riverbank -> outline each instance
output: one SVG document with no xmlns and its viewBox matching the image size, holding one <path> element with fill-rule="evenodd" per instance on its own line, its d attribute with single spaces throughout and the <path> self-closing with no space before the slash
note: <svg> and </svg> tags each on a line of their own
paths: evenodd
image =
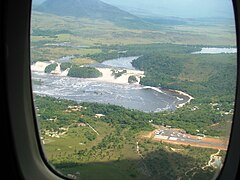
<svg viewBox="0 0 240 180">
<path fill-rule="evenodd" d="M 156 90 L 161 93 L 164 93 L 163 90 L 168 92 L 173 93 L 177 95 L 179 95 L 185 98 L 176 97 L 179 99 L 184 100 L 186 97 L 187 99 L 185 102 L 177 104 L 176 107 L 176 108 L 180 108 L 189 103 L 195 98 L 185 92 L 178 90 L 171 89 L 161 88 L 153 87 L 149 86 L 145 86 L 148 88 L 152 88 L 150 89 Z"/>
<path fill-rule="evenodd" d="M 94 80 L 106 82 L 112 83 L 125 84 L 129 84 L 128 81 L 129 76 L 135 76 L 137 79 L 139 81 L 133 84 L 140 84 L 140 78 L 143 77 L 144 77 L 144 71 L 136 70 L 132 70 L 126 69 L 127 72 L 120 76 L 121 77 L 116 78 L 112 75 L 112 71 L 110 71 L 114 68 L 95 68 L 98 69 L 103 75 L 102 77 L 94 78 Z M 193 97 L 185 92 L 178 90 L 166 89 L 170 92 L 173 92 L 188 98 L 188 100 L 184 102 L 177 105 L 176 104 L 176 108 L 180 108 L 189 103 L 194 99 Z M 151 89 L 160 93 L 167 94 L 161 90 L 161 88 L 149 86 L 143 86 L 143 89 Z"/>
<path fill-rule="evenodd" d="M 188 103 L 192 102 L 190 101 L 194 99 L 192 96 L 182 91 L 176 90 L 172 90 L 175 92 L 188 98 L 188 100 L 186 102 L 179 104 L 175 107 L 180 108 L 182 107 Z"/>
</svg>

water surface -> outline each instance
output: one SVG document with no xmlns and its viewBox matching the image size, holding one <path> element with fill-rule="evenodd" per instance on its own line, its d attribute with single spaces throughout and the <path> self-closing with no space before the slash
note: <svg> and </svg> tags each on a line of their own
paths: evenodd
<svg viewBox="0 0 240 180">
<path fill-rule="evenodd" d="M 103 82 L 96 81 L 93 79 L 88 79 L 69 77 L 58 76 L 56 75 L 37 72 L 33 72 L 32 75 L 33 79 L 41 81 L 41 85 L 37 84 L 34 85 L 33 88 L 34 93 L 41 95 L 45 95 L 60 98 L 62 98 L 79 102 L 94 102 L 108 104 L 113 104 L 122 106 L 127 108 L 134 109 L 147 112 L 157 112 L 167 110 L 175 110 L 177 105 L 186 102 L 188 98 L 172 92 L 144 86 L 137 84 L 119 84 Z M 133 69 L 131 62 L 139 57 L 129 57 L 121 58 L 105 61 L 101 65 L 120 68 Z"/>
<path fill-rule="evenodd" d="M 237 52 L 237 48 L 212 48 L 204 47 L 206 48 L 202 48 L 201 51 L 194 52 L 191 54 L 213 54 L 228 53 L 235 53 Z"/>
</svg>

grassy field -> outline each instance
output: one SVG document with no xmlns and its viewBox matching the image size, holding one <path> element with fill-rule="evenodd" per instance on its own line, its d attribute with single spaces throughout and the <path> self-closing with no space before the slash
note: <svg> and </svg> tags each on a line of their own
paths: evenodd
<svg viewBox="0 0 240 180">
<path fill-rule="evenodd" d="M 79 65 L 88 64 L 92 64 L 96 63 L 96 61 L 90 58 L 74 58 L 74 60 L 72 62 L 75 64 Z"/>
<path fill-rule="evenodd" d="M 181 73 L 178 77 L 180 80 L 184 80 L 192 82 L 203 82 L 208 81 L 208 78 L 215 74 L 219 73 L 218 70 L 215 65 L 220 64 L 222 65 L 220 66 L 225 66 L 229 65 L 233 67 L 232 70 L 235 71 L 234 66 L 236 66 L 236 56 L 234 55 L 224 54 L 218 55 L 220 54 L 207 55 L 202 54 L 200 55 L 190 55 L 186 58 L 186 62 L 184 63 L 184 67 Z"/>
<path fill-rule="evenodd" d="M 44 59 L 46 61 L 51 60 L 58 61 L 59 58 L 66 56 L 76 56 L 75 60 L 76 59 L 80 56 L 84 56 L 98 53 L 102 53 L 100 49 L 90 48 L 82 48 L 64 47 L 52 47 L 46 46 L 44 47 L 33 48 L 31 49 L 32 55 L 32 61 L 36 61 Z"/>
<path fill-rule="evenodd" d="M 158 142 L 158 143 L 147 140 L 140 139 L 136 134 L 136 136 L 129 134 L 128 130 L 125 130 L 125 134 L 119 135 L 119 138 L 127 138 L 118 143 L 123 145 L 116 148 L 111 147 L 105 150 L 97 146 L 103 142 L 103 137 L 109 137 L 109 134 L 116 134 L 116 129 L 107 127 L 106 123 L 96 122 L 97 127 L 96 129 L 100 135 L 93 141 L 89 142 L 84 136 L 84 132 L 93 131 L 88 127 L 70 128 L 68 133 L 64 136 L 60 138 L 52 138 L 51 141 L 44 146 L 48 159 L 55 165 L 57 169 L 66 174 L 73 174 L 82 179 L 96 179 L 96 174 L 99 179 L 142 179 L 162 177 L 169 177 L 176 178 L 182 176 L 186 178 L 196 173 L 197 174 L 201 172 L 201 168 L 206 164 L 211 153 L 212 154 L 217 150 L 189 147 Z M 193 167 L 197 168 L 187 176 L 183 174 Z M 136 142 L 138 142 L 142 156 L 139 155 L 136 150 Z M 210 168 L 205 171 L 211 173 L 213 177 L 215 170 Z M 93 151 L 92 147 L 94 146 L 99 148 Z M 115 143 L 110 141 L 109 144 L 113 144 Z M 88 153 L 92 151 L 92 154 Z"/>
<path fill-rule="evenodd" d="M 31 41 L 32 45 L 32 61 L 56 60 L 63 56 L 72 55 L 76 55 L 80 56 L 89 55 L 101 52 L 101 49 L 94 48 L 93 46 L 108 45 L 117 45 L 140 44 L 163 43 L 186 44 L 216 45 L 235 46 L 235 34 L 233 25 L 225 24 L 195 25 L 162 25 L 152 30 L 150 29 L 130 29 L 117 26 L 114 24 L 107 21 L 70 17 L 61 17 L 53 15 L 36 12 L 32 12 L 32 19 Z M 65 43 L 63 42 L 71 42 L 70 46 L 57 46 L 59 45 L 51 46 L 47 44 Z M 80 46 L 90 46 L 88 47 L 78 47 Z"/>
<path fill-rule="evenodd" d="M 32 18 L 33 35 L 32 40 L 35 41 L 43 40 L 58 41 L 69 41 L 83 45 L 92 45 L 100 43 L 103 44 L 144 44 L 161 42 L 162 43 L 194 44 L 217 45 L 235 45 L 235 38 L 234 34 L 235 30 L 233 25 L 218 24 L 204 25 L 163 25 L 156 29 L 151 30 L 139 29 L 129 29 L 117 26 L 107 21 L 101 20 L 84 19 L 80 18 L 68 17 L 61 17 L 53 15 L 34 12 L 33 11 Z M 42 30 L 46 30 L 49 32 L 56 32 L 57 36 L 56 38 L 52 38 L 48 36 L 42 36 L 38 33 L 38 37 L 35 37 L 34 32 L 40 29 Z M 66 34 L 57 33 L 66 30 L 65 31 L 69 32 Z"/>
<path fill-rule="evenodd" d="M 54 165 L 57 170 L 66 175 L 71 174 L 75 176 L 79 179 L 96 179 L 96 175 L 100 179 L 156 179 L 160 178 L 167 179 L 176 179 L 181 177 L 185 179 L 192 177 L 199 179 L 213 177 L 218 170 L 212 167 L 202 170 L 209 160 L 211 154 L 217 153 L 215 149 L 200 148 L 188 146 L 170 144 L 162 142 L 155 142 L 150 139 L 143 139 L 141 135 L 152 131 L 133 129 L 131 122 L 135 122 L 131 118 L 126 124 L 115 122 L 115 118 L 119 116 L 111 107 L 106 105 L 86 104 L 82 106 L 80 111 L 65 112 L 69 106 L 76 106 L 77 104 L 71 101 L 55 99 L 46 97 L 37 97 L 37 106 L 39 109 L 39 120 L 41 127 L 41 135 L 44 142 L 44 148 L 46 156 L 50 163 Z M 95 113 L 99 113 L 102 109 L 106 111 L 106 116 L 99 118 L 94 117 Z M 129 114 L 131 111 L 121 108 L 123 114 Z M 45 119 L 48 117 L 59 117 L 51 121 Z M 223 159 L 226 153 L 222 150 L 220 155 Z M 142 123 L 143 119 L 139 118 L 137 123 Z M 65 133 L 61 135 L 63 127 Z M 51 107 L 47 109 L 42 108 L 47 106 Z M 138 116 L 137 114 L 129 116 L 130 117 Z M 51 134 L 59 135 L 53 137 Z M 87 125 L 88 123 L 94 130 Z M 79 122 L 82 125 L 78 126 Z"/>
<path fill-rule="evenodd" d="M 128 130 L 125 130 L 125 136 L 124 133 L 118 136 L 124 139 L 117 144 L 117 149 L 112 146 L 107 149 L 102 149 L 97 146 L 102 143 L 104 137 L 109 137 L 109 134 L 116 134 L 116 129 L 107 127 L 108 125 L 96 121 L 97 128 L 96 129 L 100 134 L 94 141 L 90 142 L 84 137 L 84 132 L 92 130 L 87 127 L 70 128 L 68 133 L 65 136 L 58 139 L 52 137 L 52 142 L 45 145 L 45 150 L 47 153 L 48 159 L 55 165 L 57 169 L 66 174 L 72 174 L 81 179 L 96 179 L 96 174 L 99 179 L 133 179 L 162 178 L 173 177 L 171 178 L 183 177 L 187 178 L 192 176 L 197 176 L 198 173 L 203 174 L 201 167 L 207 164 L 210 154 L 213 154 L 217 150 L 189 147 L 158 142 L 158 143 L 147 140 L 140 139 L 136 134 L 136 136 L 129 134 Z M 213 168 L 207 168 L 204 173 L 210 173 L 212 177 L 215 171 Z M 183 174 L 193 167 L 197 169 L 187 175 Z M 136 142 L 139 142 L 139 150 L 142 155 L 139 155 L 136 150 Z M 86 144 L 80 146 L 79 142 L 86 143 Z M 108 144 L 115 144 L 111 140 Z M 98 148 L 96 150 L 92 150 L 94 146 Z M 118 146 L 120 143 L 124 146 Z"/>
</svg>

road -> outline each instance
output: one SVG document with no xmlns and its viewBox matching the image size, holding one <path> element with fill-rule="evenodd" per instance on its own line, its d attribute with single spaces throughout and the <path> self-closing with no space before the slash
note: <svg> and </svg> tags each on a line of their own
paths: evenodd
<svg viewBox="0 0 240 180">
<path fill-rule="evenodd" d="M 87 122 L 86 125 L 87 125 L 98 135 L 100 134 L 89 124 Z"/>
</svg>

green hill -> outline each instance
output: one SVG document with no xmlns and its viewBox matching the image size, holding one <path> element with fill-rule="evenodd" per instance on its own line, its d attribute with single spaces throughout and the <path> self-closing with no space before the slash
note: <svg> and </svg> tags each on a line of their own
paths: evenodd
<svg viewBox="0 0 240 180">
<path fill-rule="evenodd" d="M 51 14 L 53 14 L 61 16 L 71 16 L 81 18 L 100 19 L 109 21 L 119 25 L 126 26 L 134 27 L 135 28 L 139 27 L 140 28 L 145 27 L 147 23 L 143 22 L 140 18 L 120 9 L 111 5 L 102 2 L 98 0 L 48 0 L 46 1 L 40 5 L 34 8 L 34 10 Z"/>
</svg>

